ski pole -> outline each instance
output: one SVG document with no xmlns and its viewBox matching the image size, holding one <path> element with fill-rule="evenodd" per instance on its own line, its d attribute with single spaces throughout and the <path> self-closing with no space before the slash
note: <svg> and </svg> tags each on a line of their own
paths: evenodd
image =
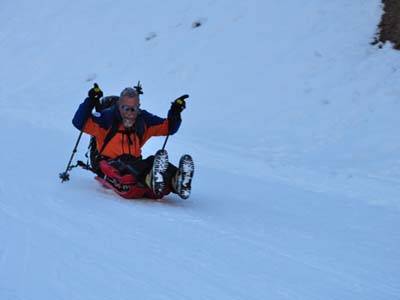
<svg viewBox="0 0 400 300">
<path fill-rule="evenodd" d="M 168 135 L 167 135 L 162 148 L 161 150 L 164 150 L 167 143 L 168 139 L 170 135 L 169 133 Z"/>
<path fill-rule="evenodd" d="M 83 133 L 83 130 L 81 130 L 77 140 L 74 148 L 71 155 L 70 159 L 66 168 L 65 172 L 59 174 L 59 176 L 62 181 L 61 180 L 62 184 L 64 181 L 69 181 L 69 175 L 68 171 L 72 170 L 71 169 L 71 163 L 76 152 L 77 152 L 77 148 Z"/>
<path fill-rule="evenodd" d="M 66 168 L 65 172 L 59 174 L 59 178 L 60 178 L 62 183 L 65 181 L 69 181 L 69 175 L 68 171 L 72 170 L 71 163 L 72 161 L 74 156 L 77 151 L 77 148 L 80 141 L 83 133 L 83 129 L 90 115 L 91 111 L 90 109 L 84 123 L 84 124 L 76 142 L 75 146 L 72 152 L 70 159 Z M 100 99 L 103 95 L 103 93 L 99 87 L 97 83 L 94 83 L 94 87 L 90 90 L 88 94 L 89 98 L 95 100 L 97 105 L 98 104 Z"/>
</svg>

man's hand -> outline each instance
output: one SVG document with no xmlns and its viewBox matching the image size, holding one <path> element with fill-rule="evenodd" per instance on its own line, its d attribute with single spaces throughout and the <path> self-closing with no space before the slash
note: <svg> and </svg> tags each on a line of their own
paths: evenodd
<svg viewBox="0 0 400 300">
<path fill-rule="evenodd" d="M 171 104 L 171 111 L 176 114 L 181 113 L 186 107 L 186 103 L 185 99 L 186 99 L 190 96 L 186 94 L 185 94 L 174 100 Z"/>
<path fill-rule="evenodd" d="M 93 106 L 95 106 L 99 104 L 99 100 L 103 97 L 103 93 L 101 89 L 99 87 L 97 83 L 94 83 L 94 87 L 88 91 L 88 96 Z"/>
</svg>

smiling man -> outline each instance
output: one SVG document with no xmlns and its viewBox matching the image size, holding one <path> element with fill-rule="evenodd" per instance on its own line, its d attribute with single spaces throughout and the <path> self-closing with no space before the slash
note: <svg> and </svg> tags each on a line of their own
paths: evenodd
<svg viewBox="0 0 400 300">
<path fill-rule="evenodd" d="M 125 90 L 128 95 L 124 97 L 119 100 L 119 108 L 122 119 L 122 123 L 126 128 L 130 128 L 134 126 L 140 108 L 139 97 L 133 94 L 133 97 L 129 96 L 130 88 L 129 88 Z"/>
<path fill-rule="evenodd" d="M 103 94 L 97 84 L 89 90 L 88 96 L 78 109 L 73 119 L 73 123 L 76 128 L 94 137 L 96 142 L 95 155 L 91 155 L 91 160 L 92 167 L 97 175 L 96 179 L 108 187 L 112 187 L 118 194 L 126 198 L 137 198 L 144 197 L 158 199 L 172 192 L 177 194 L 185 200 L 189 197 L 191 190 L 191 182 L 194 171 L 193 159 L 187 154 L 181 157 L 178 168 L 168 162 L 168 153 L 164 150 L 159 150 L 155 156 L 150 156 L 145 159 L 142 158 L 142 146 L 153 136 L 164 136 L 171 135 L 177 132 L 181 124 L 181 113 L 186 107 L 185 99 L 189 96 L 185 95 L 173 101 L 167 118 L 161 118 L 141 109 L 140 99 L 141 87 L 128 87 L 123 90 L 115 104 L 108 108 L 91 114 L 94 107 L 98 107 Z"/>
</svg>

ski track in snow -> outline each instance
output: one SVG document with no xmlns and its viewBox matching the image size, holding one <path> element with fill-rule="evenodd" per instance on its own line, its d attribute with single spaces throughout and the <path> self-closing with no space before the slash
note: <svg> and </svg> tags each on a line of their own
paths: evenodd
<svg viewBox="0 0 400 300">
<path fill-rule="evenodd" d="M 50 235 L 62 247 L 69 244 L 70 253 L 59 252 L 63 254 L 49 264 L 51 274 L 58 274 L 51 280 L 55 294 L 66 290 L 66 285 L 57 286 L 54 278 L 65 282 L 64 275 L 78 268 L 90 275 L 80 283 L 67 282 L 72 290 L 83 290 L 86 283 L 102 281 L 102 274 L 114 274 L 121 282 L 113 286 L 112 295 L 123 296 L 128 290 L 124 284 L 134 286 L 144 293 L 154 287 L 156 281 L 157 290 L 164 290 L 169 297 L 185 297 L 185 292 L 176 294 L 181 287 L 170 288 L 170 283 L 161 284 L 159 278 L 151 272 L 143 272 L 143 267 L 160 268 L 158 272 L 165 272 L 174 265 L 179 271 L 181 285 L 193 285 L 197 278 L 205 286 L 204 295 L 218 295 L 235 299 L 247 297 L 238 280 L 246 282 L 256 290 L 249 299 L 258 299 L 269 295 L 264 288 L 271 288 L 277 293 L 292 297 L 313 298 L 316 292 L 296 285 L 276 290 L 277 286 L 267 286 L 272 274 L 278 272 L 277 266 L 281 265 L 304 274 L 320 274 L 316 278 L 324 278 L 322 286 L 339 286 L 343 289 L 355 289 L 363 293 L 395 295 L 399 292 L 394 286 L 377 280 L 373 285 L 368 281 L 360 279 L 358 273 L 363 271 L 355 268 L 350 274 L 332 266 L 330 260 L 336 255 L 325 257 L 329 260 L 324 262 L 313 255 L 301 255 L 301 249 L 283 246 L 284 241 L 275 241 L 277 232 L 266 224 L 242 217 L 237 224 L 225 216 L 219 221 L 219 209 L 216 214 L 210 209 L 219 198 L 214 198 L 210 201 L 199 199 L 201 197 L 209 198 L 209 194 L 198 191 L 193 200 L 180 203 L 168 197 L 165 202 L 149 201 L 128 201 L 116 198 L 110 193 L 103 193 L 96 187 L 97 183 L 85 180 L 95 189 L 86 195 L 91 198 L 87 203 L 69 196 L 60 198 L 50 194 L 42 199 L 41 211 L 35 211 L 34 207 L 26 207 L 27 211 L 12 212 L 13 207 L 2 205 L 1 209 L 19 225 L 11 236 L 25 236 L 15 245 L 6 247 L 6 252 L 28 259 L 30 249 L 35 248 L 42 252 L 48 243 L 45 236 Z M 33 225 L 30 231 L 36 232 L 36 242 L 34 246 L 30 244 L 27 232 L 23 233 L 24 224 Z M 314 246 L 319 244 L 315 238 L 303 232 L 304 238 Z M 287 232 L 287 237 L 290 241 L 302 231 Z M 21 263 L 19 270 L 33 268 L 32 264 Z M 12 276 L 22 281 L 25 271 Z M 24 197 L 19 201 L 35 201 L 36 197 Z M 233 202 L 231 209 L 236 217 L 238 208 Z M 137 266 L 137 257 L 146 262 Z M 272 263 L 273 270 L 268 270 L 268 262 Z M 67 195 L 71 193 L 70 187 L 66 185 Z M 171 244 L 170 238 L 182 246 Z M 118 241 L 112 238 L 118 231 Z M 131 245 L 132 249 L 127 249 L 122 245 Z M 143 223 L 151 226 L 145 230 Z M 196 265 L 196 269 L 188 268 L 188 266 Z M 139 278 L 135 270 L 141 270 Z M 120 223 L 114 222 L 117 215 Z M 231 264 L 238 259 L 240 264 Z M 86 228 L 80 234 L 79 228 Z M 111 239 L 112 243 L 108 245 L 107 239 Z M 34 251 L 33 256 L 41 255 Z M 220 209 L 229 209 L 229 205 Z M 208 273 L 208 279 L 202 277 Z M 283 284 L 279 277 L 278 283 Z"/>
<path fill-rule="evenodd" d="M 308 273 L 319 274 L 327 285 L 347 287 L 349 289 L 356 287 L 360 291 L 370 291 L 374 294 L 378 293 L 394 295 L 399 292 L 394 287 L 378 281 L 371 286 L 370 282 L 359 279 L 354 275 L 336 269 L 329 263 L 318 262 L 313 256 L 302 256 L 290 247 L 286 248 L 278 244 L 274 246 L 266 235 L 268 227 L 256 230 L 249 224 L 243 223 L 233 226 L 223 220 L 219 223 L 216 216 L 189 216 L 197 211 L 175 213 L 173 209 L 190 209 L 191 204 L 172 206 L 167 204 L 150 201 L 129 202 L 124 200 L 116 200 L 110 195 L 106 195 L 105 199 L 95 193 L 89 193 L 96 198 L 89 204 L 93 206 L 95 201 L 113 202 L 118 206 L 113 208 L 113 213 L 126 207 L 130 207 L 123 215 L 119 213 L 122 223 L 115 223 L 114 218 L 106 218 L 105 211 L 98 210 L 96 215 L 91 214 L 87 205 L 83 212 L 67 210 L 68 214 L 57 216 L 58 224 L 65 231 L 59 231 L 52 223 L 43 221 L 44 215 L 32 220 L 23 216 L 15 221 L 19 223 L 26 222 L 34 225 L 37 232 L 47 232 L 55 236 L 56 240 L 62 239 L 60 245 L 66 244 L 65 238 L 71 233 L 78 234 L 76 228 L 86 228 L 81 237 L 71 237 L 78 243 L 69 255 L 62 254 L 60 270 L 53 270 L 62 278 L 61 272 L 78 266 L 90 274 L 114 274 L 124 282 L 149 288 L 154 279 L 151 274 L 144 274 L 139 281 L 134 272 L 135 261 L 138 253 L 147 252 L 147 261 L 151 266 L 167 264 L 179 267 L 184 275 L 200 279 L 205 274 L 209 274 L 210 281 L 203 282 L 209 289 L 210 295 L 218 293 L 218 282 L 237 282 L 225 272 L 231 268 L 236 279 L 239 273 L 244 278 L 268 282 L 269 272 L 258 268 L 256 262 L 273 261 L 275 265 L 284 265 Z M 130 228 L 128 224 L 137 217 L 143 220 L 148 218 L 153 219 L 160 211 L 164 226 L 174 227 L 172 235 L 176 241 L 187 238 L 186 231 L 196 233 L 197 237 L 192 242 L 193 253 L 187 254 L 187 245 L 181 249 L 177 247 L 165 247 L 170 245 L 158 236 L 149 236 L 149 231 L 142 228 Z M 9 252 L 24 257 L 31 246 L 26 237 L 12 248 L 7 247 Z M 224 287 L 224 295 L 238 299 L 247 295 L 233 284 L 230 288 Z M 99 228 L 102 236 L 110 237 L 118 231 L 118 241 L 114 247 L 101 247 L 105 242 L 99 234 Z M 295 295 L 291 290 L 285 291 L 288 295 L 313 298 L 313 293 L 301 287 Z M 250 266 L 234 265 L 230 267 L 232 259 L 239 259 Z M 261 287 L 256 285 L 260 293 L 254 293 L 254 300 L 264 295 Z M 135 241 L 145 241 L 146 247 L 136 247 Z M 132 250 L 132 257 L 130 249 L 118 248 L 123 245 L 135 245 Z M 197 271 L 185 268 L 194 264 L 198 266 Z M 158 287 L 169 291 L 167 287 L 159 283 Z M 12 236 L 21 236 L 21 232 L 14 232 Z M 247 256 L 251 254 L 256 258 L 255 262 Z M 167 294 L 173 297 L 176 289 Z M 157 210 L 161 207 L 169 207 L 169 209 Z M 23 281 L 23 275 L 16 276 Z M 217 249 L 208 248 L 211 244 Z M 72 205 L 79 205 L 76 200 Z M 79 285 L 73 287 L 80 290 Z M 177 256 L 172 251 L 178 251 Z M 77 206 L 74 210 L 82 209 Z M 56 209 L 50 213 L 57 213 Z M 103 258 L 99 262 L 96 258 Z M 185 230 L 179 229 L 181 225 Z M 205 246 L 201 241 L 206 241 Z M 237 250 L 238 245 L 243 245 Z M 88 249 L 88 253 L 82 249 Z"/>
<path fill-rule="evenodd" d="M 303 189 L 323 193 L 332 193 L 343 197 L 350 198 L 376 205 L 384 206 L 389 205 L 400 211 L 400 189 L 398 188 L 400 181 L 391 177 L 369 174 L 357 169 L 310 169 L 305 166 L 270 160 L 260 155 L 250 155 L 245 151 L 234 148 L 229 149 L 226 147 L 221 148 L 218 144 L 213 145 L 208 142 L 200 141 L 191 144 L 186 142 L 178 141 L 179 146 L 175 149 L 187 149 L 188 152 L 195 153 L 197 158 L 205 165 L 211 168 L 216 165 L 221 168 L 230 173 L 268 181 L 276 181 Z"/>
</svg>

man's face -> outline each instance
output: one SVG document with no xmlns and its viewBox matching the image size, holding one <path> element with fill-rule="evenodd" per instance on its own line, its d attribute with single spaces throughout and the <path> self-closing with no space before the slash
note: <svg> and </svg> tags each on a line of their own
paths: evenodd
<svg viewBox="0 0 400 300">
<path fill-rule="evenodd" d="M 139 112 L 140 103 L 138 97 L 123 97 L 123 98 L 119 100 L 119 111 L 122 117 L 122 120 L 123 124 L 126 128 L 130 128 L 135 124 L 136 118 Z"/>
</svg>

